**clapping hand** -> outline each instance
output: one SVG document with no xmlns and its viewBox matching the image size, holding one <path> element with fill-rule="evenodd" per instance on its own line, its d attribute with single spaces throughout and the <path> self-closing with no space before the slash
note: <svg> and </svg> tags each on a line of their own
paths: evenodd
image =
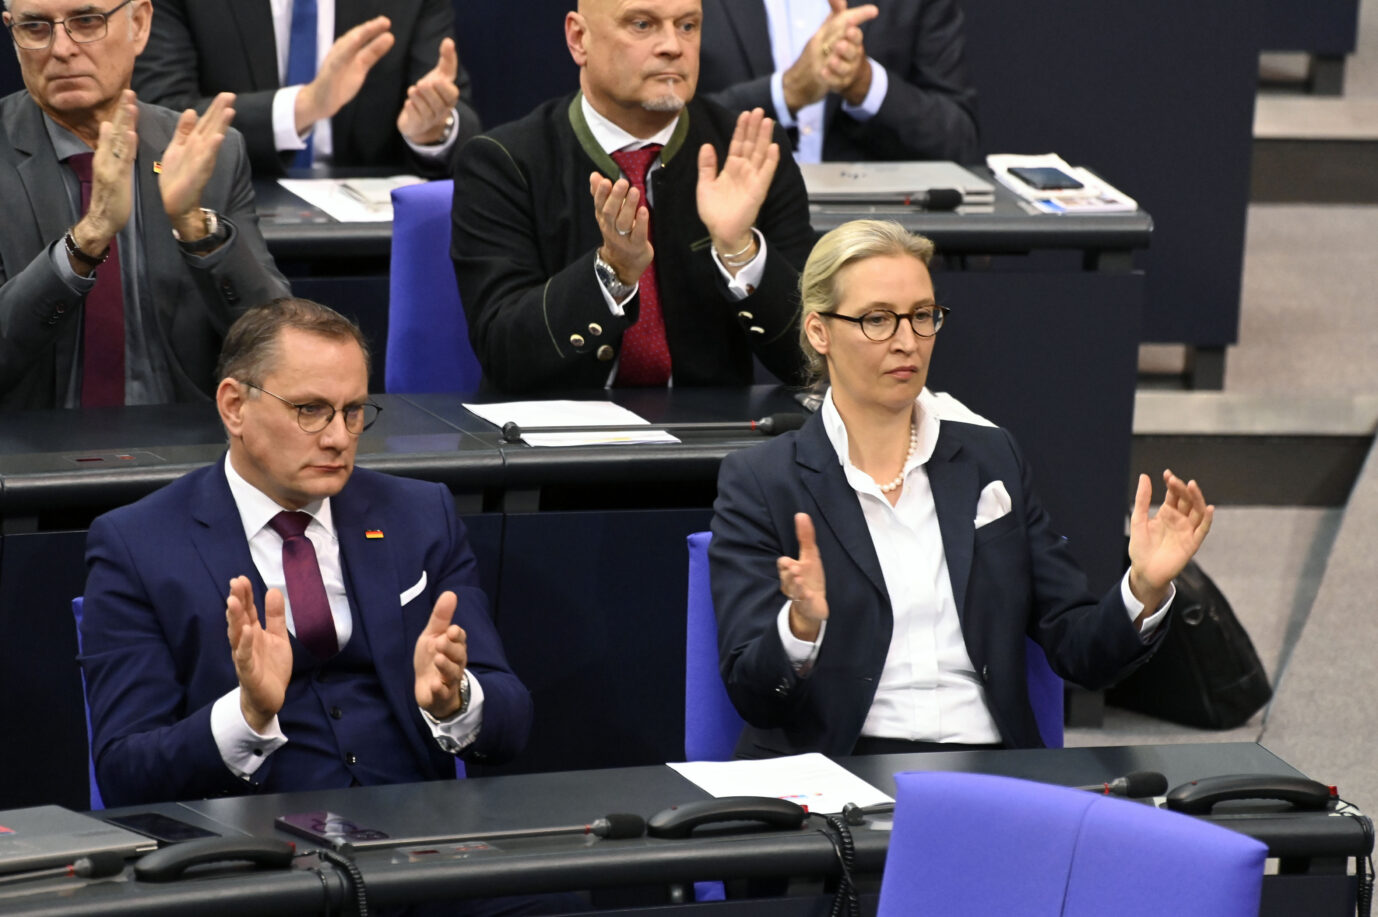
<svg viewBox="0 0 1378 917">
<path fill-rule="evenodd" d="M 813 523 L 807 513 L 797 513 L 794 517 L 799 553 L 797 558 L 782 556 L 776 559 L 781 591 L 790 601 L 790 625 L 792 633 L 801 640 L 812 641 L 817 638 L 822 623 L 829 615 L 823 566 L 816 543 Z"/>
<path fill-rule="evenodd" d="M 1163 601 L 1172 580 L 1178 575 L 1200 547 L 1209 531 L 1213 520 L 1214 506 L 1207 505 L 1196 481 L 1184 482 L 1169 470 L 1164 470 L 1163 476 L 1167 489 L 1162 505 L 1151 518 L 1148 511 L 1152 490 L 1150 479 L 1146 474 L 1140 474 L 1130 524 L 1130 590 L 1145 605 L 1144 616 L 1151 615 Z"/>
</svg>

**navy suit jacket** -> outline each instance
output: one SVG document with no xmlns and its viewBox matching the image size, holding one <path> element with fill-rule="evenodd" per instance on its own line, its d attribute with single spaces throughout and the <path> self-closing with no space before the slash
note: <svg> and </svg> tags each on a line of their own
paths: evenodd
<svg viewBox="0 0 1378 917">
<path fill-rule="evenodd" d="M 222 461 L 194 471 L 150 496 L 95 519 L 88 536 L 82 646 L 98 779 L 107 805 L 122 805 L 253 792 L 274 765 L 270 755 L 251 781 L 240 780 L 226 768 L 210 731 L 211 704 L 238 684 L 226 635 L 225 604 L 231 577 L 248 575 L 262 619 L 264 584 L 252 562 L 241 520 L 224 475 Z M 391 715 L 403 724 L 410 747 L 370 751 L 412 757 L 417 763 L 416 780 L 454 777 L 453 759 L 436 745 L 414 699 L 413 647 L 441 591 L 452 589 L 459 597 L 454 619 L 467 633 L 469 668 L 484 690 L 483 725 L 478 737 L 461 755 L 473 761 L 508 759 L 525 744 L 531 721 L 531 697 L 508 665 L 476 578 L 475 559 L 445 486 L 408 480 L 356 468 L 344 489 L 330 501 L 356 627 L 364 628 Z M 399 598 L 425 574 L 426 586 L 404 607 Z M 382 531 L 383 538 L 366 538 L 369 530 Z"/>
<path fill-rule="evenodd" d="M 887 589 L 857 494 L 850 487 L 820 417 L 815 414 L 800 431 L 728 456 L 721 466 L 709 554 L 722 672 L 732 702 L 749 724 L 736 749 L 739 756 L 760 757 L 818 751 L 831 755 L 850 754 L 869 712 L 891 641 L 893 619 Z M 1092 689 L 1109 684 L 1150 655 L 1165 627 L 1147 645 L 1140 639 L 1116 586 L 1098 601 L 1088 592 L 1086 580 L 1032 490 L 1030 473 L 1010 435 L 1004 429 L 943 420 L 935 450 L 927 465 L 951 583 L 966 648 L 985 690 L 986 702 L 1007 748 L 1043 746 L 1026 690 L 1025 635 L 1042 645 L 1057 675 Z M 801 511 L 811 515 L 825 572 L 830 618 L 815 665 L 807 678 L 795 673 L 777 633 L 776 619 L 783 604 L 775 559 L 799 554 L 792 515 Z M 1013 503 L 1009 513 L 976 529 L 975 516 L 980 491 L 994 481 L 1002 481 Z"/>
<path fill-rule="evenodd" d="M 965 68 L 963 19 L 958 0 L 849 0 L 849 7 L 872 1 L 880 7 L 879 17 L 862 25 L 866 54 L 886 68 L 890 79 L 887 94 L 877 114 L 865 122 L 853 119 L 841 110 L 841 96 L 830 93 L 825 102 L 823 160 L 828 161 L 902 160 L 951 160 L 968 164 L 978 159 L 977 100 Z M 767 17 L 762 0 L 705 0 L 699 92 L 735 111 L 759 107 L 776 117 L 769 82 L 775 69 Z"/>
</svg>

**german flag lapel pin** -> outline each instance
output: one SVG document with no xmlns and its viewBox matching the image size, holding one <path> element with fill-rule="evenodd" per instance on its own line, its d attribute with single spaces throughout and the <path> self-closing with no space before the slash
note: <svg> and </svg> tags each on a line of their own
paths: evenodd
<svg viewBox="0 0 1378 917">
<path fill-rule="evenodd" d="M 153 166 L 152 166 L 154 174 L 161 174 L 163 171 L 163 165 L 161 161 L 154 161 Z"/>
<path fill-rule="evenodd" d="M 384 538 L 384 532 L 380 529 L 369 529 L 365 531 L 365 538 L 369 540 L 380 540 Z"/>
</svg>

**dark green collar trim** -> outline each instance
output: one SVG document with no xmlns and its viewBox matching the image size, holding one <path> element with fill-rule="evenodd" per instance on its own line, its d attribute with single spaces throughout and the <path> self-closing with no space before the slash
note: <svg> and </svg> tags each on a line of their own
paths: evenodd
<svg viewBox="0 0 1378 917">
<path fill-rule="evenodd" d="M 606 152 L 602 150 L 593 135 L 584 116 L 581 103 L 584 96 L 580 92 L 575 94 L 568 108 L 568 114 L 573 131 L 580 145 L 601 171 L 613 181 L 621 176 L 621 170 Z M 683 146 L 689 130 L 689 113 L 687 107 L 681 112 L 672 135 L 659 156 L 663 165 L 668 165 Z"/>
</svg>

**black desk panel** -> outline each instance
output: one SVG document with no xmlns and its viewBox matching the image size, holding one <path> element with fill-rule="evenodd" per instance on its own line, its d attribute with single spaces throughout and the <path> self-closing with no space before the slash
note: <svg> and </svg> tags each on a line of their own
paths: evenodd
<svg viewBox="0 0 1378 917">
<path fill-rule="evenodd" d="M 404 850 L 358 852 L 356 859 L 374 905 L 396 905 L 427 900 L 568 889 L 655 888 L 707 878 L 802 878 L 811 883 L 839 872 L 831 843 L 815 830 L 737 832 L 729 828 L 678 841 L 644 838 L 604 842 L 581 836 L 498 840 L 461 854 L 439 843 L 426 846 L 439 852 L 411 856 Z M 201 801 L 151 807 L 224 834 L 289 837 L 274 830 L 273 818 L 286 813 L 329 810 L 398 838 L 486 832 L 582 823 L 614 811 L 649 815 L 667 806 L 704 798 L 706 794 L 665 766 L 555 773 Z M 178 882 L 157 885 L 131 881 L 34 883 L 36 893 L 6 904 L 7 912 L 60 914 L 174 913 L 196 901 L 206 913 L 305 914 L 341 906 L 345 889 L 328 867 L 319 878 L 309 857 L 293 870 L 266 872 L 223 869 Z M 972 771 L 1031 778 L 1064 785 L 1094 783 L 1133 770 L 1158 769 L 1172 784 L 1221 773 L 1298 774 L 1295 770 L 1256 744 L 1229 744 L 929 754 L 843 759 L 842 764 L 887 792 L 893 792 L 892 774 L 901 770 Z M 1211 819 L 1267 842 L 1272 857 L 1343 863 L 1372 849 L 1357 820 L 1312 813 Z M 1265 879 L 1263 914 L 1288 913 L 1290 891 L 1301 890 L 1303 908 L 1289 913 L 1353 913 L 1353 879 L 1307 871 Z M 884 865 L 890 832 L 882 823 L 855 828 L 856 872 L 864 887 L 873 886 Z M 820 898 L 806 885 L 799 896 L 707 906 L 704 913 L 814 914 Z"/>
</svg>

